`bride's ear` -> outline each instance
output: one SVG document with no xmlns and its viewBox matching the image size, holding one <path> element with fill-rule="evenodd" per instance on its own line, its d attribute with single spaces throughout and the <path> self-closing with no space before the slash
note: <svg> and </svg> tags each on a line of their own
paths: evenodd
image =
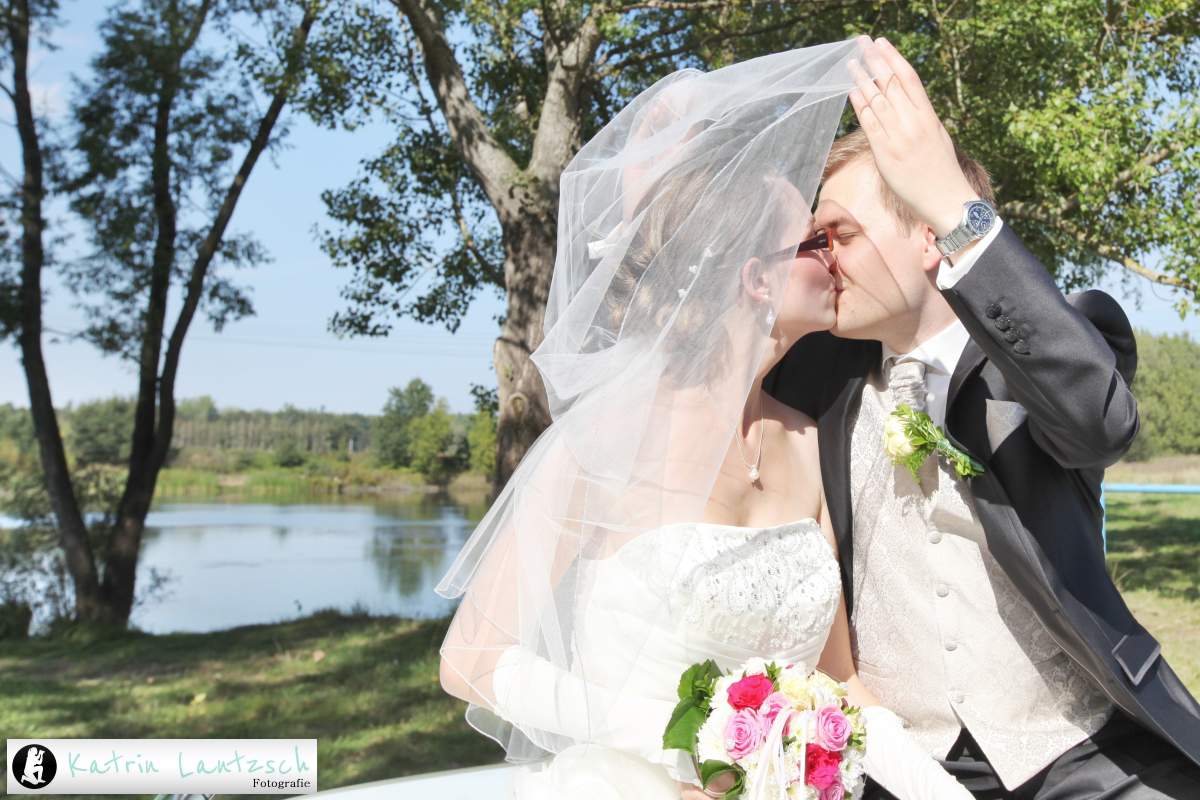
<svg viewBox="0 0 1200 800">
<path fill-rule="evenodd" d="M 756 257 L 752 257 L 741 267 L 741 281 L 743 290 L 755 302 L 769 302 L 769 286 L 762 269 L 762 260 Z"/>
</svg>

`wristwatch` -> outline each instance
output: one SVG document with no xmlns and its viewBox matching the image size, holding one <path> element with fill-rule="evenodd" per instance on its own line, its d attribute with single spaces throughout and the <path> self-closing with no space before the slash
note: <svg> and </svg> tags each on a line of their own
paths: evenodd
<svg viewBox="0 0 1200 800">
<path fill-rule="evenodd" d="M 974 241 L 983 238 L 991 229 L 995 223 L 997 212 L 991 204 L 983 200 L 973 200 L 964 203 L 963 217 L 959 225 L 943 237 L 935 240 L 935 244 L 943 256 L 948 256 Z"/>
</svg>

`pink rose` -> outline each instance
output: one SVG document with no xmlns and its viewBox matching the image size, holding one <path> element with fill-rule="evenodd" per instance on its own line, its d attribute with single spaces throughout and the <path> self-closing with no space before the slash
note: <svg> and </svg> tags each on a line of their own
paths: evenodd
<svg viewBox="0 0 1200 800">
<path fill-rule="evenodd" d="M 840 778 L 824 788 L 820 793 L 820 800 L 843 800 L 844 794 L 844 788 Z"/>
<path fill-rule="evenodd" d="M 792 701 L 782 692 L 772 692 L 762 703 L 759 710 L 765 728 L 769 731 L 781 710 L 791 709 Z M 784 725 L 784 734 L 789 735 L 790 721 Z"/>
<path fill-rule="evenodd" d="M 839 766 L 842 755 L 838 752 L 831 752 L 815 744 L 809 743 L 806 748 L 806 783 L 821 791 L 825 790 L 830 784 L 841 781 Z"/>
<path fill-rule="evenodd" d="M 727 752 L 734 760 L 739 760 L 756 751 L 762 744 L 767 736 L 760 715 L 754 709 L 744 708 L 735 713 L 728 722 L 724 734 L 724 745 Z"/>
<path fill-rule="evenodd" d="M 807 782 L 820 791 L 824 799 L 824 792 L 835 784 L 840 785 L 841 778 L 839 769 L 836 765 L 828 764 L 822 764 L 815 769 L 809 774 Z"/>
<path fill-rule="evenodd" d="M 731 685 L 728 690 L 728 701 L 733 709 L 758 709 L 766 698 L 772 693 L 774 687 L 772 681 L 764 675 L 749 675 Z"/>
<path fill-rule="evenodd" d="M 841 709 L 835 706 L 826 706 L 818 710 L 816 724 L 816 741 L 827 750 L 840 751 L 845 748 L 851 734 L 851 726 L 848 719 Z"/>
</svg>

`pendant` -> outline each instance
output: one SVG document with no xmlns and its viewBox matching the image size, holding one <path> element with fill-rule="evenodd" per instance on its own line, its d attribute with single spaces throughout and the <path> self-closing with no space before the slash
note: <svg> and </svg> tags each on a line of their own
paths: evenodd
<svg viewBox="0 0 1200 800">
<path fill-rule="evenodd" d="M 753 466 L 749 468 L 748 476 L 751 482 L 752 483 L 759 481 L 760 474 L 757 466 Z"/>
</svg>

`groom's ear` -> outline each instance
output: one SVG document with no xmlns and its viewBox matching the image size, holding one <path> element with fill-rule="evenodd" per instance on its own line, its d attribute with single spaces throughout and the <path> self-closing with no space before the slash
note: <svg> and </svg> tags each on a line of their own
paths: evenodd
<svg viewBox="0 0 1200 800">
<path fill-rule="evenodd" d="M 762 269 L 762 261 L 757 257 L 753 257 L 745 262 L 741 270 L 741 281 L 743 289 L 752 300 L 762 302 L 769 298 L 769 287 Z"/>
<path fill-rule="evenodd" d="M 922 250 L 922 268 L 928 273 L 936 274 L 942 257 L 940 250 L 936 246 L 936 232 L 928 225 L 920 222 Z"/>
</svg>

